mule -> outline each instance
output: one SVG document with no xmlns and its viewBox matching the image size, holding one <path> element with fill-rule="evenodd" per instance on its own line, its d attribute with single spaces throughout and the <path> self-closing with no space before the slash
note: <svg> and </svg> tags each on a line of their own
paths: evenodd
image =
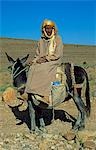
<svg viewBox="0 0 96 150">
<path fill-rule="evenodd" d="M 78 115 L 76 121 L 75 120 L 74 125 L 72 128 L 75 130 L 80 130 L 84 128 L 85 126 L 85 119 L 90 116 L 91 107 L 90 98 L 90 91 L 88 77 L 87 73 L 84 68 L 83 68 L 79 66 L 73 66 L 73 70 L 74 78 L 76 83 L 74 87 L 73 82 L 71 70 L 72 68 L 70 63 L 65 63 L 64 66 L 64 72 L 66 75 L 66 80 L 67 84 L 66 91 L 67 95 L 63 102 L 64 102 L 71 99 L 72 98 L 78 110 Z M 22 92 L 22 88 L 19 87 L 23 84 L 26 84 L 27 76 L 26 71 L 26 67 L 23 65 L 26 61 L 29 55 L 21 59 L 17 58 L 19 59 L 15 60 L 6 53 L 6 55 L 9 61 L 12 65 L 11 66 L 11 70 L 13 78 L 13 85 L 18 89 L 20 88 Z M 35 99 L 35 100 L 33 99 L 34 95 L 31 93 L 29 93 L 28 96 L 28 105 L 30 118 L 31 124 L 31 131 L 35 131 L 36 127 L 35 116 L 36 110 L 39 116 L 40 126 L 42 127 L 46 126 L 45 125 L 42 112 L 42 108 L 47 109 L 52 109 L 53 107 L 48 105 L 48 104 L 41 102 Z M 85 91 L 86 105 L 83 101 L 81 96 L 82 94 L 82 90 L 84 81 L 86 81 L 86 87 Z"/>
<path fill-rule="evenodd" d="M 21 59 L 18 58 L 15 60 L 11 57 L 7 55 L 9 54 L 5 53 L 7 57 L 8 60 L 11 64 L 8 68 L 9 71 L 11 71 L 11 76 L 13 80 L 13 86 L 17 88 L 18 91 L 22 94 L 24 91 L 24 87 L 26 83 L 27 79 L 28 66 L 25 65 L 25 63 L 29 56 L 29 54 Z"/>
</svg>

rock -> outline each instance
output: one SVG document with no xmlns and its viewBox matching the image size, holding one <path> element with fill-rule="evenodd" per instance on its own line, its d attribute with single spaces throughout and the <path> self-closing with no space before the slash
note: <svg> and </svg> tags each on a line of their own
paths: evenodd
<svg viewBox="0 0 96 150">
<path fill-rule="evenodd" d="M 0 144 L 1 147 L 3 145 L 3 141 L 1 141 Z"/>
<path fill-rule="evenodd" d="M 35 134 L 25 134 L 24 137 L 32 141 L 34 141 L 36 138 Z"/>
<path fill-rule="evenodd" d="M 94 150 L 96 149 L 96 145 L 93 141 L 89 141 L 89 140 L 84 143 L 84 148 L 88 148 Z"/>
<path fill-rule="evenodd" d="M 68 150 L 72 150 L 73 149 L 72 146 L 73 145 L 67 144 L 67 148 Z"/>
<path fill-rule="evenodd" d="M 66 133 L 63 137 L 67 140 L 70 141 L 75 139 L 76 137 L 75 133 L 73 132 L 68 132 L 70 133 Z"/>
<path fill-rule="evenodd" d="M 47 138 L 49 140 L 53 138 L 53 134 L 49 134 L 43 133 L 42 136 L 43 138 Z"/>
<path fill-rule="evenodd" d="M 39 149 L 42 150 L 47 150 L 48 148 L 48 141 L 47 140 L 43 140 L 39 145 Z"/>
<path fill-rule="evenodd" d="M 31 150 L 31 149 L 30 145 L 26 144 L 23 144 L 22 149 L 25 150 Z"/>
<path fill-rule="evenodd" d="M 9 144 L 10 143 L 10 139 L 6 138 L 4 141 L 5 144 Z"/>
<path fill-rule="evenodd" d="M 59 139 L 59 135 L 54 135 L 53 138 L 55 140 Z"/>
<path fill-rule="evenodd" d="M 96 137 L 96 132 L 85 130 L 83 131 L 79 131 L 78 133 L 78 137 L 83 143 L 88 140 L 89 137 Z"/>
<path fill-rule="evenodd" d="M 57 148 L 55 146 L 51 146 L 51 150 L 55 150 Z"/>
<path fill-rule="evenodd" d="M 96 139 L 96 137 L 94 136 L 89 136 L 87 140 L 90 140 L 91 141 Z"/>
</svg>

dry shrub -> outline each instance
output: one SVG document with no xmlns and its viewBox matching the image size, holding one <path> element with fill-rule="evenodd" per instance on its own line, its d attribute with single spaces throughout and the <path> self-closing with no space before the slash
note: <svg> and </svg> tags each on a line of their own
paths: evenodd
<svg viewBox="0 0 96 150">
<path fill-rule="evenodd" d="M 3 101 L 8 104 L 14 103 L 14 102 L 16 99 L 16 91 L 11 87 L 9 87 L 3 92 L 2 97 Z"/>
</svg>

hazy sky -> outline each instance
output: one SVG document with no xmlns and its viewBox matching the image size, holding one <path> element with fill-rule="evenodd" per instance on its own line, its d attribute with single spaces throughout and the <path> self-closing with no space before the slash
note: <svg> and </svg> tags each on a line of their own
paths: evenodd
<svg viewBox="0 0 96 150">
<path fill-rule="evenodd" d="M 49 19 L 54 20 L 58 28 L 58 32 L 61 36 L 65 44 L 75 44 L 92 45 L 96 45 L 96 2 L 91 0 L 87 1 L 88 0 L 82 1 L 74 1 L 70 0 L 66 1 L 62 0 L 63 1 L 58 0 L 50 1 L 52 0 L 46 1 L 40 1 L 34 0 L 36 1 L 29 0 L 31 1 L 25 0 L 13 0 L 15 1 L 9 0 L 0 0 L 1 4 L 1 18 L 0 22 L 1 30 L 0 36 L 4 37 L 8 37 L 21 38 L 27 39 L 40 40 L 39 39 L 41 35 L 41 29 L 40 29 L 42 21 L 45 19 Z"/>
</svg>

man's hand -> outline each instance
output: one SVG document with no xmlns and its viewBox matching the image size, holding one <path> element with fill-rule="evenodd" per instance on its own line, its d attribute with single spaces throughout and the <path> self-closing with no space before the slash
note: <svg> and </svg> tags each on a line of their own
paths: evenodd
<svg viewBox="0 0 96 150">
<path fill-rule="evenodd" d="M 40 63 L 39 64 L 47 62 L 46 56 L 44 56 L 40 58 L 36 61 L 36 63 Z"/>
<path fill-rule="evenodd" d="M 30 67 L 34 62 L 33 61 L 30 61 L 27 63 Z"/>
</svg>

